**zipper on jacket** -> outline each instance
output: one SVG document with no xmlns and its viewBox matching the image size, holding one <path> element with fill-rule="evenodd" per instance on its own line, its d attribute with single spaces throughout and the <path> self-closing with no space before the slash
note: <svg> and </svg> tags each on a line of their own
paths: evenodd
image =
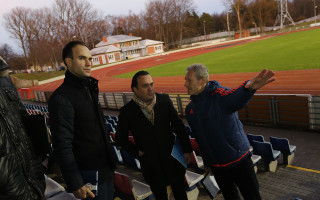
<svg viewBox="0 0 320 200">
<path fill-rule="evenodd" d="M 85 88 L 91 101 L 93 101 L 93 99 L 90 92 L 89 88 L 86 86 L 85 87 Z"/>
</svg>

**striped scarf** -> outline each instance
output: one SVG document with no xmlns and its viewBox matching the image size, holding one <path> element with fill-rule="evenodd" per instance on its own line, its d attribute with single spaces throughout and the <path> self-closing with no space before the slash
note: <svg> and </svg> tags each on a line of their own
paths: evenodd
<svg viewBox="0 0 320 200">
<path fill-rule="evenodd" d="M 154 124 L 154 108 L 153 110 L 155 103 L 156 105 L 156 95 L 154 95 L 154 97 L 152 101 L 149 105 L 142 101 L 134 94 L 133 97 L 133 101 L 142 109 L 146 110 L 148 114 L 147 116 L 146 116 L 148 120 L 152 123 L 153 126 Z"/>
</svg>

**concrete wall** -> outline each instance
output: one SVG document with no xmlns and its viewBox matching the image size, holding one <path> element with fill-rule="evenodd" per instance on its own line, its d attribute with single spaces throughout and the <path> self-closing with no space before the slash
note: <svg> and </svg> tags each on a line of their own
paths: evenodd
<svg viewBox="0 0 320 200">
<path fill-rule="evenodd" d="M 19 88 L 23 88 L 30 87 L 36 85 L 38 85 L 38 80 L 26 80 L 18 78 L 17 77 L 11 76 L 16 87 Z"/>
</svg>

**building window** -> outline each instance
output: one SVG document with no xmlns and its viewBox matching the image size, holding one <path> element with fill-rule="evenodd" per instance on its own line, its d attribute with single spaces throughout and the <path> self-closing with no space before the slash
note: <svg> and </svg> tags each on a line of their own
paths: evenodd
<svg viewBox="0 0 320 200">
<path fill-rule="evenodd" d="M 112 60 L 114 58 L 113 54 L 109 54 L 107 55 L 109 60 Z"/>
</svg>

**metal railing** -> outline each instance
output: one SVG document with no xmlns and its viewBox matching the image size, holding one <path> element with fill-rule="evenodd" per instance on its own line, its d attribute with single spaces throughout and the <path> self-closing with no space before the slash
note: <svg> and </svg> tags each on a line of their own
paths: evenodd
<svg viewBox="0 0 320 200">
<path fill-rule="evenodd" d="M 320 96 L 302 95 L 263 95 L 255 94 L 247 105 L 238 112 L 240 120 L 245 124 L 263 125 L 264 126 L 290 128 L 296 128 L 320 131 Z M 113 110 L 118 110 L 132 99 L 133 94 L 132 92 L 116 93 L 106 93 L 99 93 L 99 100 L 103 108 Z M 169 94 L 175 108 L 181 117 L 185 117 L 185 109 L 190 100 L 189 95 L 185 94 Z M 40 102 L 47 102 L 52 94 L 52 92 L 37 91 L 33 91 L 34 95 L 34 100 Z M 24 99 L 24 94 L 19 97 Z"/>
</svg>

